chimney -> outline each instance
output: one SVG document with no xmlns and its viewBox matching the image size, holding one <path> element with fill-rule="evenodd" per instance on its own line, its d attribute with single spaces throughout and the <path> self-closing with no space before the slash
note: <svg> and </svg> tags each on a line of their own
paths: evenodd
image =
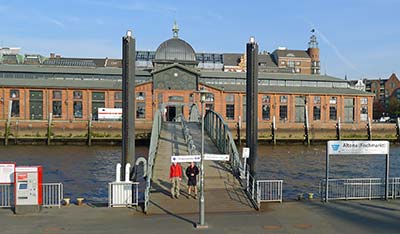
<svg viewBox="0 0 400 234">
<path fill-rule="evenodd" d="M 50 53 L 50 58 L 54 58 L 55 57 L 55 53 Z"/>
</svg>

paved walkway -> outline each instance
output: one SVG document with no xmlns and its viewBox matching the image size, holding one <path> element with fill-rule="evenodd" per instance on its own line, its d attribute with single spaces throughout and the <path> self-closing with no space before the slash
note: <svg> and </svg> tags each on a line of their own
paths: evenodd
<svg viewBox="0 0 400 234">
<path fill-rule="evenodd" d="M 158 151 L 156 157 L 153 175 L 152 191 L 150 197 L 150 201 L 149 214 L 177 214 L 198 213 L 199 205 L 199 201 L 189 197 L 187 193 L 187 181 L 185 175 L 181 183 L 181 195 L 179 199 L 172 199 L 170 193 L 169 168 L 171 163 L 170 159 L 171 155 L 188 155 L 186 142 L 184 142 L 181 123 L 164 122 L 162 131 L 161 131 Z M 207 211 L 214 212 L 229 212 L 250 211 L 254 210 L 236 178 L 230 172 L 229 165 L 225 163 L 205 161 L 205 207 Z M 201 129 L 197 123 L 189 123 L 190 130 L 196 145 L 197 149 L 201 150 Z M 205 153 L 218 153 L 218 150 L 207 135 L 205 135 Z M 185 172 L 188 164 L 183 162 L 182 167 Z"/>
<path fill-rule="evenodd" d="M 9 209 L 0 209 L 0 225 L 2 234 L 29 234 L 33 233 L 54 234 L 60 234 L 91 233 L 95 234 L 110 233 L 134 233 L 163 234 L 167 233 L 184 234 L 196 233 L 237 234 L 249 233 L 254 234 L 287 234 L 291 233 L 302 234 L 330 234 L 334 233 L 343 234 L 395 234 L 400 232 L 400 200 L 394 200 L 387 202 L 379 200 L 371 201 L 348 201 L 332 202 L 325 204 L 318 201 L 308 202 L 288 202 L 281 204 L 264 204 L 263 212 L 241 212 L 211 213 L 206 209 L 206 221 L 209 226 L 208 230 L 197 230 L 193 227 L 198 220 L 197 214 L 163 215 L 144 215 L 135 209 L 119 208 L 92 208 L 87 206 L 79 207 L 73 205 L 68 207 L 45 209 L 39 214 L 25 215 L 14 215 Z"/>
</svg>

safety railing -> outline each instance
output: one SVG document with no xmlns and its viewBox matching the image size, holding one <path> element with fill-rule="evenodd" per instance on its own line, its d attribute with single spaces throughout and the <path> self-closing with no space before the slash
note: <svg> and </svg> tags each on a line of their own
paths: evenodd
<svg viewBox="0 0 400 234">
<path fill-rule="evenodd" d="M 109 184 L 109 207 L 128 207 L 137 206 L 139 203 L 139 182 L 112 182 L 110 183 Z"/>
<path fill-rule="evenodd" d="M 63 199 L 63 184 L 61 183 L 43 183 L 42 186 L 43 207 L 61 207 L 61 203 Z"/>
<path fill-rule="evenodd" d="M 13 184 L 0 184 L 0 208 L 8 208 L 12 206 L 13 198 Z"/>
<path fill-rule="evenodd" d="M 282 202 L 282 188 L 283 180 L 258 180 L 252 176 L 248 169 L 245 170 L 233 137 L 226 122 L 225 122 L 220 114 L 212 110 L 206 112 L 205 121 L 205 130 L 221 152 L 230 155 L 230 163 L 232 168 L 232 172 L 236 175 L 245 189 L 250 200 L 257 209 L 259 209 L 262 202 Z"/>
<path fill-rule="evenodd" d="M 245 188 L 247 193 L 250 199 L 256 207 L 259 210 L 262 202 L 282 202 L 282 194 L 283 180 L 258 180 L 254 178 L 248 170 L 246 171 Z"/>
<path fill-rule="evenodd" d="M 208 110 L 205 116 L 205 129 L 210 137 L 214 142 L 218 148 L 221 152 L 230 155 L 230 161 L 234 174 L 241 177 L 241 178 L 245 178 L 245 173 L 242 161 L 241 160 L 233 137 L 226 122 L 225 122 L 220 114 L 212 110 Z"/>
<path fill-rule="evenodd" d="M 352 179 L 329 179 L 328 200 L 342 200 L 365 199 L 381 199 L 385 197 L 385 180 L 381 178 L 354 178 Z M 389 198 L 395 199 L 400 197 L 400 178 L 389 178 Z M 321 199 L 325 199 L 325 190 L 326 180 L 322 180 L 320 184 L 320 191 Z"/>
<path fill-rule="evenodd" d="M 260 207 L 260 203 L 258 199 L 257 188 L 258 188 L 256 179 L 252 176 L 248 170 L 247 170 L 245 174 L 246 175 L 245 178 L 246 178 L 245 183 L 245 189 L 247 193 L 247 194 L 251 201 L 256 207 L 258 210 Z"/>
<path fill-rule="evenodd" d="M 147 171 L 146 186 L 144 196 L 144 212 L 147 213 L 150 197 L 150 193 L 152 177 L 153 170 L 155 159 L 156 154 L 158 146 L 159 138 L 161 130 L 162 124 L 162 115 L 161 110 L 157 110 L 154 115 L 152 127 L 152 128 L 149 151 L 148 156 L 148 166 Z"/>
<path fill-rule="evenodd" d="M 181 122 L 184 139 L 187 145 L 188 153 L 191 155 L 198 154 L 196 155 L 200 154 L 196 148 L 192 135 L 191 135 L 189 127 L 188 127 L 186 119 L 185 120 L 184 116 L 181 116 Z"/>
<path fill-rule="evenodd" d="M 257 180 L 257 200 L 259 205 L 262 202 L 281 202 L 282 204 L 282 190 L 283 180 Z"/>
<path fill-rule="evenodd" d="M 61 203 L 63 199 L 63 184 L 61 183 L 43 183 L 42 186 L 42 202 L 43 200 L 42 206 L 45 207 L 61 207 Z M 14 185 L 12 184 L 0 184 L 0 208 L 8 208 L 13 206 L 14 202 Z"/>
</svg>

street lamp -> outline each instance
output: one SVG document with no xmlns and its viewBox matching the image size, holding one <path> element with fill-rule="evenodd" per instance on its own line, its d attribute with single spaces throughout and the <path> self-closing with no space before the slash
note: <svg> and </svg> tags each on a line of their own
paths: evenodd
<svg viewBox="0 0 400 234">
<path fill-rule="evenodd" d="M 196 227 L 199 228 L 208 228 L 208 227 L 205 223 L 205 208 L 204 187 L 204 137 L 204 113 L 206 96 L 210 93 L 203 87 L 198 91 L 195 92 L 200 94 L 201 110 L 201 150 L 200 171 L 200 196 L 199 207 L 200 207 L 199 211 L 200 213 L 199 222 Z"/>
</svg>

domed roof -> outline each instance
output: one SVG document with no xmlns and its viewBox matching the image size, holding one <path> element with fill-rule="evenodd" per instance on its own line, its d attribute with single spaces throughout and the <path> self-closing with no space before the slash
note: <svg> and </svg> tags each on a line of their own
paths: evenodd
<svg viewBox="0 0 400 234">
<path fill-rule="evenodd" d="M 194 50 L 190 44 L 189 44 L 185 41 L 176 37 L 174 37 L 164 42 L 157 48 L 155 56 L 155 60 L 166 60 L 191 61 L 196 61 L 195 51 Z"/>
</svg>

